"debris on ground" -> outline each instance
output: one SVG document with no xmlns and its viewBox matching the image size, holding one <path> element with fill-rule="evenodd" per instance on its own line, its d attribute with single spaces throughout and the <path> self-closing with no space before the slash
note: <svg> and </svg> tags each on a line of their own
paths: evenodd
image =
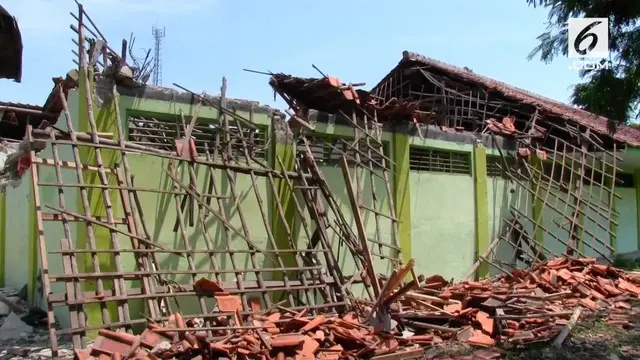
<svg viewBox="0 0 640 360">
<path fill-rule="evenodd" d="M 420 287 L 414 286 L 416 278 L 403 286 L 397 279 L 402 278 L 410 271 L 410 266 L 400 267 L 381 288 L 381 300 L 373 304 L 362 304 L 346 314 L 324 314 L 310 315 L 306 309 L 299 312 L 280 307 L 276 310 L 257 311 L 249 316 L 241 316 L 240 296 L 225 294 L 223 288 L 210 280 L 202 279 L 195 284 L 200 290 L 207 289 L 228 315 L 209 320 L 185 318 L 179 313 L 173 313 L 166 324 L 150 322 L 141 336 L 101 329 L 92 349 L 79 351 L 78 357 L 84 360 L 107 355 L 112 358 L 209 359 L 222 358 L 309 359 L 345 359 L 368 358 L 390 354 L 401 354 L 403 358 L 422 358 L 426 349 L 441 348 L 457 342 L 473 350 L 474 359 L 495 359 L 503 357 L 507 349 L 550 340 L 560 334 L 579 308 L 586 317 L 607 310 L 606 325 L 631 329 L 632 301 L 640 296 L 640 289 L 623 270 L 596 263 L 594 259 L 572 259 L 564 257 L 537 265 L 529 271 L 519 270 L 494 278 L 478 281 L 466 281 L 450 284 L 438 274 L 420 281 Z M 385 307 L 388 299 L 394 301 L 386 307 L 394 327 L 387 332 L 372 324 L 373 313 Z"/>
<path fill-rule="evenodd" d="M 20 317 L 13 312 L 11 312 L 4 322 L 0 328 L 0 340 L 5 340 L 19 337 L 23 334 L 28 334 L 32 332 L 33 328 L 21 320 Z"/>
<path fill-rule="evenodd" d="M 304 359 L 319 359 L 366 358 L 389 354 L 399 354 L 406 358 L 422 358 L 423 350 L 409 339 L 402 338 L 390 333 L 375 333 L 371 327 L 363 325 L 354 313 L 332 317 L 321 315 L 309 317 L 305 311 L 285 313 L 275 312 L 262 315 L 254 315 L 241 326 L 219 327 L 220 319 L 213 328 L 199 327 L 189 327 L 196 322 L 185 321 L 179 313 L 172 314 L 167 325 L 163 326 L 151 322 L 140 336 L 106 330 L 101 330 L 92 349 L 78 357 L 88 359 L 87 355 L 97 358 L 104 354 L 112 356 L 117 352 L 121 357 L 150 358 L 156 357 L 163 359 L 200 357 L 208 359 L 235 357 L 241 358 Z M 214 337 L 209 336 L 212 331 L 217 335 Z"/>
<path fill-rule="evenodd" d="M 423 342 L 429 345 L 445 340 L 458 340 L 479 347 L 492 347 L 498 344 L 513 346 L 550 340 L 565 328 L 578 306 L 586 313 L 596 313 L 601 310 L 609 310 L 607 324 L 630 328 L 629 313 L 632 309 L 630 301 L 640 296 L 640 287 L 633 283 L 625 271 L 609 266 L 596 263 L 595 259 L 572 259 L 564 257 L 536 265 L 530 270 L 516 270 L 496 278 L 479 281 L 465 281 L 449 285 L 442 277 L 433 276 L 425 280 L 420 288 L 406 294 L 392 310 L 404 325 L 421 335 L 433 335 L 433 340 Z"/>
</svg>

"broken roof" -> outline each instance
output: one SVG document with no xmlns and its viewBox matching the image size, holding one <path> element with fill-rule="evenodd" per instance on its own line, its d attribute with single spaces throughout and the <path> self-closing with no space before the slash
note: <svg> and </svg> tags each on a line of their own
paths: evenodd
<svg viewBox="0 0 640 360">
<path fill-rule="evenodd" d="M 118 86 L 118 91 L 121 96 L 126 96 L 172 102 L 187 104 L 196 104 L 200 99 L 209 104 L 217 104 L 221 101 L 219 95 L 198 94 L 178 88 L 179 89 L 147 84 L 139 86 Z M 273 108 L 266 104 L 262 104 L 258 101 L 226 97 L 227 107 L 237 110 L 249 112 L 252 108 L 254 112 L 268 114 L 279 113 L 279 110 Z M 111 91 L 110 87 L 102 87 L 106 90 Z M 103 79 L 102 81 L 109 84 L 109 80 Z"/>
<path fill-rule="evenodd" d="M 18 139 L 22 139 L 26 132 L 27 125 L 30 124 L 35 128 L 45 128 L 56 123 L 60 115 L 63 110 L 63 106 L 60 97 L 60 88 L 66 99 L 68 95 L 69 90 L 77 86 L 77 73 L 71 70 L 64 79 L 61 77 L 53 78 L 54 85 L 45 102 L 44 106 L 21 104 L 23 103 L 0 102 L 0 138 Z"/>
<path fill-rule="evenodd" d="M 408 64 L 419 64 L 436 71 L 444 72 L 463 81 L 497 92 L 508 99 L 535 106 L 550 116 L 561 118 L 585 126 L 598 133 L 611 136 L 608 127 L 608 119 L 578 108 L 531 92 L 478 74 L 469 70 L 439 61 L 414 52 L 404 51 L 402 58 L 399 63 L 391 72 L 392 73 Z M 640 130 L 621 124 L 613 135 L 613 139 L 633 146 L 640 146 Z"/>
</svg>

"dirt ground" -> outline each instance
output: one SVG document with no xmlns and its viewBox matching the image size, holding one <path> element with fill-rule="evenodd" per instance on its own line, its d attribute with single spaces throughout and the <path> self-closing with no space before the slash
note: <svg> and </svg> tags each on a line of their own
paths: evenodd
<svg viewBox="0 0 640 360">
<path fill-rule="evenodd" d="M 611 326 L 601 319 L 590 319 L 584 320 L 574 328 L 571 334 L 559 350 L 548 344 L 542 344 L 518 351 L 508 353 L 505 359 L 514 360 L 525 360 L 552 359 L 563 360 L 567 359 L 598 360 L 625 360 L 640 359 L 640 317 L 636 316 L 633 322 L 635 326 L 627 330 L 616 326 Z"/>
<path fill-rule="evenodd" d="M 640 360 L 640 315 L 636 315 L 631 318 L 632 326 L 629 330 L 607 324 L 603 316 L 599 315 L 582 319 L 574 328 L 563 344 L 561 348 L 554 348 L 550 342 L 534 344 L 519 348 L 502 348 L 503 354 L 502 359 L 511 360 L 572 360 L 576 359 L 585 360 Z M 426 351 L 426 359 L 433 360 L 458 359 L 482 359 L 482 357 L 474 356 L 475 349 L 463 344 L 450 344 L 443 348 L 433 348 Z M 640 301 L 633 306 L 640 307 Z"/>
</svg>

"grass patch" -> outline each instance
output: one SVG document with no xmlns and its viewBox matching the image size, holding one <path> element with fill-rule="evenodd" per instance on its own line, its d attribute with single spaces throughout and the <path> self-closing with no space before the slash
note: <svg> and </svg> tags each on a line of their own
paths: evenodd
<svg viewBox="0 0 640 360">
<path fill-rule="evenodd" d="M 611 354 L 615 354 L 622 360 L 635 358 L 635 354 L 640 354 L 640 330 L 625 330 L 615 326 L 610 326 L 601 318 L 585 318 L 576 326 L 560 348 L 553 347 L 552 340 L 546 343 L 535 344 L 519 349 L 508 350 L 505 360 L 565 360 L 576 359 L 585 360 L 610 359 Z M 636 324 L 638 319 L 633 319 Z"/>
</svg>

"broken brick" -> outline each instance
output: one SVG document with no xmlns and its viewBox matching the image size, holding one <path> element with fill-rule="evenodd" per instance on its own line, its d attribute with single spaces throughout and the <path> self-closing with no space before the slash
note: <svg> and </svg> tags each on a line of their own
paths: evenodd
<svg viewBox="0 0 640 360">
<path fill-rule="evenodd" d="M 493 333 L 494 325 L 494 320 L 486 313 L 482 311 L 479 311 L 476 315 L 476 319 L 480 324 L 483 331 L 484 332 L 490 335 Z"/>
<path fill-rule="evenodd" d="M 570 271 L 566 269 L 560 269 L 558 272 L 558 276 L 564 280 L 567 281 L 571 280 L 573 277 L 573 273 Z"/>
<path fill-rule="evenodd" d="M 325 335 L 324 331 L 320 330 L 316 330 L 314 334 L 310 336 L 313 338 L 313 339 L 319 342 L 320 342 L 324 341 L 325 337 Z"/>
<path fill-rule="evenodd" d="M 261 301 L 259 297 L 252 297 L 247 300 L 249 307 L 253 313 L 262 311 L 261 310 Z"/>
<path fill-rule="evenodd" d="M 590 310 L 595 311 L 599 309 L 599 306 L 592 300 L 585 298 L 581 299 L 579 299 L 578 303 L 583 306 Z"/>
<path fill-rule="evenodd" d="M 305 335 L 289 334 L 283 334 L 273 338 L 270 345 L 274 348 L 289 347 L 295 347 L 301 344 L 305 341 Z"/>
<path fill-rule="evenodd" d="M 462 311 L 462 304 L 458 303 L 454 303 L 452 304 L 446 305 L 443 310 L 449 313 L 453 313 L 451 314 Z"/>
<path fill-rule="evenodd" d="M 300 354 L 307 356 L 313 359 L 316 352 L 320 345 L 318 342 L 309 336 L 305 336 L 304 335 L 303 340 L 301 347 L 297 352 Z"/>
<path fill-rule="evenodd" d="M 473 358 L 480 360 L 490 360 L 497 359 L 501 358 L 503 354 L 500 351 L 492 349 L 480 349 L 473 352 Z"/>
<path fill-rule="evenodd" d="M 624 290 L 635 295 L 640 295 L 640 287 L 634 285 L 622 279 L 620 279 L 618 284 L 618 288 L 622 290 Z"/>
<path fill-rule="evenodd" d="M 216 293 L 226 291 L 220 285 L 215 282 L 205 278 L 200 278 L 194 285 L 194 289 L 196 292 L 212 296 Z"/>
<path fill-rule="evenodd" d="M 324 315 L 320 314 L 313 319 L 305 325 L 300 330 L 300 332 L 305 332 L 313 330 L 317 327 L 323 324 L 327 321 L 326 317 Z"/>
<path fill-rule="evenodd" d="M 238 310 L 242 310 L 242 302 L 241 297 L 237 295 L 223 294 L 219 294 L 214 295 L 216 300 L 220 311 L 227 312 L 234 312 Z"/>
<path fill-rule="evenodd" d="M 495 340 L 481 331 L 477 330 L 475 330 L 473 334 L 467 341 L 468 344 L 485 347 L 491 347 L 495 346 Z"/>
<path fill-rule="evenodd" d="M 510 340 L 509 338 L 509 342 L 516 343 L 525 343 L 534 341 L 536 338 L 534 334 L 532 332 L 528 331 L 520 331 L 515 334 Z"/>
</svg>

